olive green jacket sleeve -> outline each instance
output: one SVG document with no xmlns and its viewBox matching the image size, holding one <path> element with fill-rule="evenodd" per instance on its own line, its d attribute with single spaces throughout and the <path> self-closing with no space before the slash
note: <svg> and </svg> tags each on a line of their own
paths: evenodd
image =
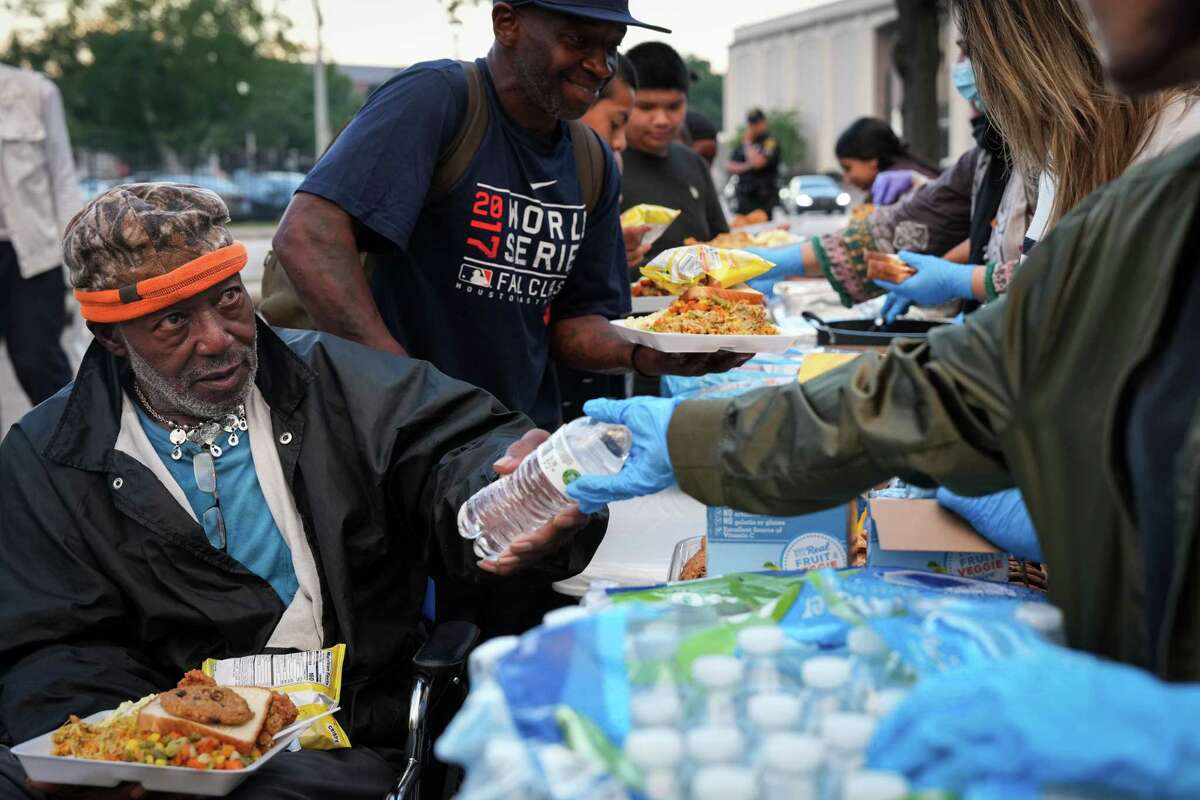
<svg viewBox="0 0 1200 800">
<path fill-rule="evenodd" d="M 971 495 L 995 491 L 1012 486 L 998 438 L 1009 423 L 1014 393 L 1004 344 L 1008 302 L 1004 298 L 974 314 L 970 324 L 940 329 L 926 342 L 897 342 L 885 355 L 868 354 L 843 367 L 803 384 L 769 388 L 727 400 L 683 402 L 674 414 L 669 433 L 670 456 L 681 488 L 706 504 L 773 514 L 799 514 L 841 503 L 861 491 L 897 475 L 917 484 L 937 483 Z"/>
</svg>

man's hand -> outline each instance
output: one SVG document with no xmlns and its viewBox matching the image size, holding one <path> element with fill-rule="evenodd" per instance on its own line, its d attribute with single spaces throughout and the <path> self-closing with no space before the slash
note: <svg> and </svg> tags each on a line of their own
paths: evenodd
<svg viewBox="0 0 1200 800">
<path fill-rule="evenodd" d="M 641 264 L 651 247 L 651 244 L 642 244 L 643 237 L 653 228 L 649 225 L 637 225 L 623 228 L 623 234 L 627 263 L 630 269 L 635 268 Z"/>
<path fill-rule="evenodd" d="M 570 541 L 571 537 L 588 523 L 589 517 L 573 505 L 539 530 L 521 536 L 512 541 L 499 559 L 493 561 L 483 560 L 477 563 L 481 570 L 503 576 L 513 575 L 553 554 Z M 532 430 L 507 449 L 505 456 L 494 464 L 494 468 L 499 475 L 513 474 L 523 461 L 551 436 L 545 430 Z"/>
<path fill-rule="evenodd" d="M 753 354 L 734 353 L 727 351 L 720 351 L 713 353 L 687 354 L 664 353 L 648 348 L 636 348 L 633 356 L 637 370 L 646 375 L 657 376 L 669 375 L 688 376 L 723 373 L 742 365 L 752 358 Z"/>
</svg>

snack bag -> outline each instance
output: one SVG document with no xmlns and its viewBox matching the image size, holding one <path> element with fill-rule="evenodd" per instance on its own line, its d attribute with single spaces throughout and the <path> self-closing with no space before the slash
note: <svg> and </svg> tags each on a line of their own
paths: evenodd
<svg viewBox="0 0 1200 800">
<path fill-rule="evenodd" d="M 642 238 L 642 245 L 653 245 L 680 214 L 680 210 L 649 204 L 640 204 L 627 210 L 621 214 L 620 221 L 622 228 L 649 224 L 651 228 Z"/>
<path fill-rule="evenodd" d="M 220 685 L 264 687 L 285 693 L 297 707 L 300 720 L 319 715 L 339 703 L 346 645 L 339 644 L 322 650 L 272 655 L 257 655 L 226 659 L 206 659 L 201 666 L 202 673 L 214 678 Z M 301 734 L 298 741 L 302 749 L 321 750 L 343 749 L 351 747 L 348 736 L 332 715 L 315 722 Z"/>
<path fill-rule="evenodd" d="M 705 245 L 695 245 L 669 249 L 661 253 L 641 269 L 641 274 L 672 294 L 679 295 L 692 286 L 707 285 L 728 288 L 763 274 L 770 270 L 775 264 L 747 251 L 720 249 Z"/>
</svg>

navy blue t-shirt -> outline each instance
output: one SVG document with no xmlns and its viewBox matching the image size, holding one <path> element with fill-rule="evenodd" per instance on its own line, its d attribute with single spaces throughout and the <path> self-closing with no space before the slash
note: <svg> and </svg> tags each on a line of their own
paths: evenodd
<svg viewBox="0 0 1200 800">
<path fill-rule="evenodd" d="M 385 251 L 382 266 L 372 275 L 372 291 L 388 329 L 412 356 L 430 361 L 443 372 L 486 389 L 510 408 L 532 413 L 547 362 L 549 322 L 593 314 L 615 319 L 629 313 L 629 287 L 619 220 L 620 179 L 610 151 L 605 146 L 606 178 L 601 198 L 590 219 L 585 208 L 569 133 L 563 123 L 554 137 L 542 140 L 518 126 L 503 110 L 482 58 L 490 123 L 475 159 L 459 183 L 443 198 L 426 197 L 437 161 L 456 135 L 466 115 L 468 91 L 465 73 L 457 62 L 445 60 L 414 65 L 378 88 L 298 189 L 333 201 L 383 242 L 363 249 Z"/>
</svg>

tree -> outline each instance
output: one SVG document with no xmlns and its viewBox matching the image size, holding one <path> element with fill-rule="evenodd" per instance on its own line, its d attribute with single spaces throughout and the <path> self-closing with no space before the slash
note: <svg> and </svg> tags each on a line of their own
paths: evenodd
<svg viewBox="0 0 1200 800">
<path fill-rule="evenodd" d="M 719 131 L 724 128 L 723 111 L 724 80 L 722 75 L 713 73 L 710 61 L 690 54 L 686 58 L 687 66 L 695 78 L 691 86 L 688 99 L 689 109 L 700 113 L 714 123 Z"/>
<path fill-rule="evenodd" d="M 190 168 L 209 154 L 241 146 L 259 94 L 254 91 L 269 60 L 295 56 L 297 49 L 286 37 L 290 23 L 282 15 L 262 11 L 255 0 L 67 0 L 64 15 L 28 41 L 12 36 L 2 59 L 44 71 L 59 82 L 76 146 L 113 153 L 136 170 L 156 167 L 168 151 Z M 24 10 L 37 10 L 38 0 L 21 0 Z"/>
<path fill-rule="evenodd" d="M 896 68 L 903 83 L 903 98 L 901 107 L 905 137 L 915 152 L 934 160 L 940 155 L 939 108 L 937 96 L 937 83 L 942 57 L 939 40 L 941 11 L 939 0 L 896 0 L 898 15 L 898 37 L 894 59 Z"/>
</svg>

